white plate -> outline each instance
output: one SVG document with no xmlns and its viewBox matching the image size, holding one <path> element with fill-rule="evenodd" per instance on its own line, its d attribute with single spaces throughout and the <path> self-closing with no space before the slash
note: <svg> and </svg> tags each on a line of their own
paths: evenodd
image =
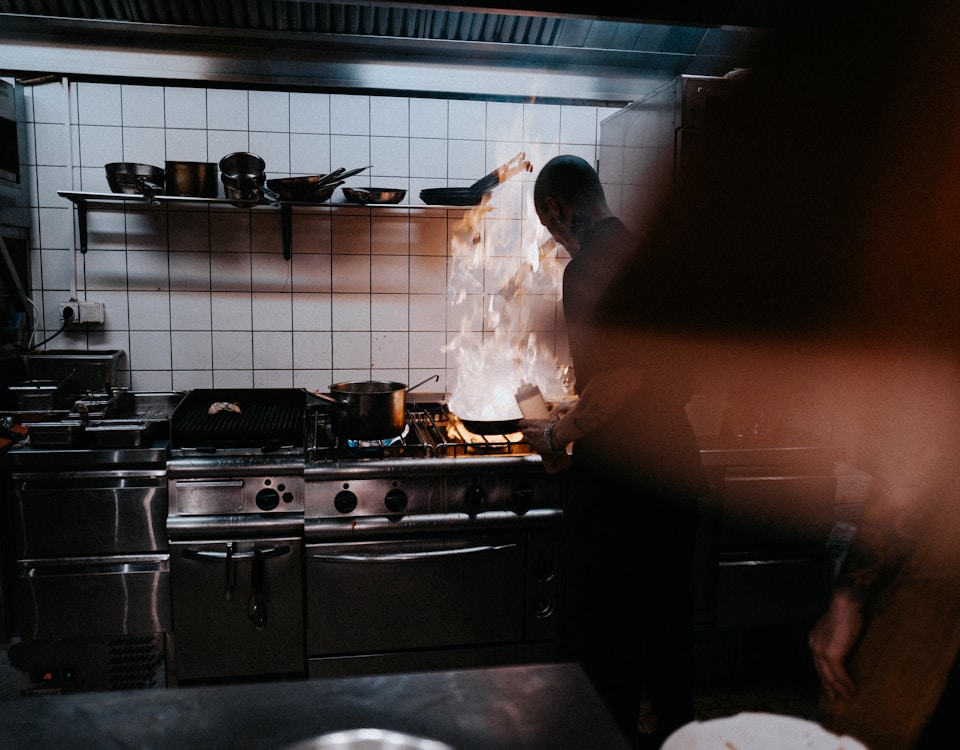
<svg viewBox="0 0 960 750">
<path fill-rule="evenodd" d="M 670 735 L 660 750 L 868 750 L 863 744 L 847 736 L 837 736 L 816 723 L 796 717 L 768 713 L 744 712 L 730 717 L 693 722 L 682 727 Z"/>
</svg>

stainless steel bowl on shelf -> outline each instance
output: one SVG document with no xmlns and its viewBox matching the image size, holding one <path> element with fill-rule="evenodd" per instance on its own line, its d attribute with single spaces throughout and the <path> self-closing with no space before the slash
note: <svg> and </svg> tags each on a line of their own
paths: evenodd
<svg viewBox="0 0 960 750">
<path fill-rule="evenodd" d="M 396 204 L 401 202 L 405 198 L 407 190 L 403 189 L 370 187 L 360 188 L 344 187 L 342 190 L 344 196 L 348 202 L 358 204 Z"/>
</svg>

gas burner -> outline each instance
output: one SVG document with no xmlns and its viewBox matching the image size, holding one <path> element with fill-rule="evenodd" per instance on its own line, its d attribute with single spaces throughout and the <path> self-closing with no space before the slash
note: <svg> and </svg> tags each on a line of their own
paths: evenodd
<svg viewBox="0 0 960 750">
<path fill-rule="evenodd" d="M 307 452 L 308 460 L 317 462 L 380 459 L 446 457 L 480 455 L 522 455 L 532 452 L 519 433 L 504 435 L 476 435 L 467 431 L 449 411 L 446 404 L 435 402 L 418 402 L 407 405 L 406 425 L 403 433 L 399 437 L 381 441 L 359 441 L 338 439 L 334 434 L 330 422 L 330 412 L 325 404 L 313 404 L 308 419 L 308 432 L 312 433 L 313 441 Z"/>
<path fill-rule="evenodd" d="M 348 449 L 362 450 L 360 451 L 371 450 L 387 449 L 401 442 L 409 435 L 410 425 L 406 424 L 400 435 L 388 438 L 368 440 L 359 440 L 347 439 L 344 444 Z"/>
</svg>

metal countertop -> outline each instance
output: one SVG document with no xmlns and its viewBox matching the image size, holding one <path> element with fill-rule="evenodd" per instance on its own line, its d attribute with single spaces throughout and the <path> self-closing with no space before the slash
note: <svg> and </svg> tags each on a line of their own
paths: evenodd
<svg viewBox="0 0 960 750">
<path fill-rule="evenodd" d="M 583 672 L 577 665 L 557 664 L 235 685 L 71 694 L 0 702 L 0 747 L 42 747 L 48 750 L 84 748 L 149 748 L 153 750 L 229 749 L 278 750 L 325 733 L 363 727 L 380 728 L 446 742 L 456 750 L 627 750 L 630 746 L 620 734 Z"/>
</svg>

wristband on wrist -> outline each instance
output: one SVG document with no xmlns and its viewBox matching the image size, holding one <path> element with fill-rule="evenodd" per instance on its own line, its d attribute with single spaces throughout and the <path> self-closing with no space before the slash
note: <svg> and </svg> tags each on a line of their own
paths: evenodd
<svg viewBox="0 0 960 750">
<path fill-rule="evenodd" d="M 553 442 L 553 432 L 554 428 L 557 423 L 557 420 L 553 420 L 544 428 L 544 438 L 548 451 L 553 454 L 565 453 L 565 446 L 556 447 Z"/>
</svg>

